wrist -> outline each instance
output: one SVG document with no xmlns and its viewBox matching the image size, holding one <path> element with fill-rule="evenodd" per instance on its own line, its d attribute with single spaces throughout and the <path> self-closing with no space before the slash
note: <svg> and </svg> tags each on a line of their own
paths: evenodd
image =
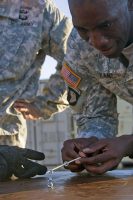
<svg viewBox="0 0 133 200">
<path fill-rule="evenodd" d="M 133 135 L 131 135 L 131 148 L 130 146 L 131 150 L 131 154 L 130 152 L 129 157 L 130 158 L 132 159 L 133 157 Z"/>
<path fill-rule="evenodd" d="M 120 137 L 125 141 L 126 144 L 127 142 L 127 149 L 125 157 L 126 156 L 127 156 L 131 158 L 133 158 L 133 135 L 124 135 Z"/>
</svg>

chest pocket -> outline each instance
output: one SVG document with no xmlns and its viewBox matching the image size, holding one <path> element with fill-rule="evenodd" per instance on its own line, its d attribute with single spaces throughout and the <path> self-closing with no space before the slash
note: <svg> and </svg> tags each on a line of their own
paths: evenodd
<svg viewBox="0 0 133 200">
<path fill-rule="evenodd" d="M 15 20 L 19 19 L 19 15 L 21 4 L 21 0 L 0 0 L 0 80 L 6 79 L 5 78 L 5 76 L 10 78 L 11 76 L 12 78 L 12 74 L 11 70 L 10 72 L 6 69 L 6 72 L 5 69 L 9 64 L 16 53 L 23 39 L 23 31 L 18 28 L 20 27 L 17 27 L 9 26 L 9 20 Z"/>
<path fill-rule="evenodd" d="M 4 26 L 6 27 L 2 27 L 2 31 L 0 31 L 0 65 L 0 81 L 3 80 L 7 79 L 14 78 L 14 70 L 15 66 L 14 65 L 13 60 L 19 49 L 22 43 L 24 37 L 24 33 L 22 29 L 19 28 L 21 27 L 12 27 Z M 11 65 L 12 66 L 8 68 L 9 65 Z"/>
<path fill-rule="evenodd" d="M 0 17 L 5 17 L 13 19 L 18 19 L 19 17 L 19 12 L 21 4 L 21 0 L 14 0 L 16 1 L 12 0 L 0 0 Z"/>
<path fill-rule="evenodd" d="M 24 73 L 25 69 L 31 65 L 31 63 L 39 49 L 40 42 L 41 36 L 41 22 L 43 19 L 43 13 L 42 8 L 43 10 L 43 4 L 40 4 L 38 0 L 31 1 L 29 0 L 23 0 L 25 1 L 21 1 L 21 7 L 19 3 L 16 8 L 18 11 L 19 5 L 20 7 L 19 11 L 19 15 L 18 19 L 12 20 L 14 21 L 10 24 L 6 25 L 0 23 L 0 56 L 1 60 L 0 65 L 0 82 L 1 80 L 12 79 L 18 79 L 18 77 Z M 8 9 L 12 9 L 10 11 L 10 12 L 2 13 L 8 16 L 13 16 L 13 12 L 11 12 L 14 8 L 9 8 L 10 6 L 8 5 L 16 4 L 14 3 L 8 3 L 14 1 L 14 0 L 8 0 L 10 1 L 5 0 L 3 4 L 2 4 L 0 0 L 0 5 L 6 6 L 4 7 Z M 21 19 L 20 20 L 21 16 L 20 14 L 24 14 L 27 9 L 29 10 L 28 17 L 29 18 L 25 20 Z M 33 22 L 36 22 L 36 27 L 26 23 L 26 26 L 20 23 L 31 21 L 33 18 Z M 15 0 L 16 3 L 17 4 L 18 0 Z"/>
<path fill-rule="evenodd" d="M 130 75 L 125 74 L 121 79 L 119 75 L 118 79 L 112 78 L 104 78 L 100 80 L 101 84 L 107 89 L 116 95 L 125 100 L 129 102 L 129 103 L 133 103 L 133 74 L 131 73 L 128 74 Z"/>
<path fill-rule="evenodd" d="M 43 0 L 23 0 L 21 5 L 19 17 L 20 24 L 25 26 L 29 26 L 38 27 L 38 25 L 40 26 L 41 22 L 42 24 L 43 16 L 43 12 L 45 4 L 45 1 Z"/>
</svg>

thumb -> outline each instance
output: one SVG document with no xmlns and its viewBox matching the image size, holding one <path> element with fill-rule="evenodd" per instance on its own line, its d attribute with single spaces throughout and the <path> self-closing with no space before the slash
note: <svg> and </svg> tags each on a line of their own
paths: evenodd
<svg viewBox="0 0 133 200">
<path fill-rule="evenodd" d="M 106 143 L 103 143 L 105 142 L 101 140 L 101 142 L 99 139 L 99 141 L 93 144 L 88 148 L 84 148 L 83 151 L 83 153 L 88 154 L 96 153 L 97 152 L 103 149 L 104 147 L 105 149 Z"/>
</svg>

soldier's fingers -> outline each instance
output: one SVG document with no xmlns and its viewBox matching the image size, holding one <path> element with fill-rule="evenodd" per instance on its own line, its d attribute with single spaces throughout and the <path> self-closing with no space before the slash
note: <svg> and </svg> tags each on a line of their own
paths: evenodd
<svg viewBox="0 0 133 200">
<path fill-rule="evenodd" d="M 29 113 L 28 118 L 32 120 L 36 120 L 40 118 L 40 117 L 35 116 L 37 115 L 30 114 Z"/>
<path fill-rule="evenodd" d="M 41 165 L 37 163 L 33 162 L 29 160 L 27 160 L 25 159 L 23 166 L 22 168 L 22 166 L 17 169 L 14 174 L 16 174 L 14 175 L 20 178 L 28 178 L 32 177 L 36 175 L 41 175 L 45 174 L 47 170 L 46 166 Z"/>
<path fill-rule="evenodd" d="M 29 109 L 26 107 L 16 107 L 16 109 L 17 109 L 21 112 L 29 113 Z"/>
<path fill-rule="evenodd" d="M 84 169 L 83 165 L 71 164 L 67 165 L 69 166 L 64 166 L 64 168 L 70 170 L 72 172 L 80 172 Z"/>
<path fill-rule="evenodd" d="M 62 155 L 62 158 L 63 162 L 69 161 L 74 159 L 73 158 L 65 154 L 66 155 Z"/>
<path fill-rule="evenodd" d="M 28 112 L 22 112 L 20 111 L 25 119 L 34 120 L 36 120 L 40 118 L 41 117 L 34 116 L 36 115 L 31 114 Z"/>
<path fill-rule="evenodd" d="M 85 164 L 89 164 L 90 165 L 94 164 L 101 163 L 105 162 L 111 159 L 112 159 L 112 157 L 110 153 L 109 152 L 105 152 L 105 153 L 98 154 L 91 157 L 88 157 L 82 158 L 78 161 L 80 161 L 80 163 Z"/>
<path fill-rule="evenodd" d="M 86 154 L 91 154 L 99 151 L 106 147 L 107 144 L 103 141 L 105 140 L 101 140 L 93 144 L 88 148 L 83 149 L 82 151 Z"/>
<path fill-rule="evenodd" d="M 69 170 L 72 172 L 80 172 L 84 170 L 85 169 L 83 165 L 74 165 L 76 166 L 72 166 L 74 167 Z"/>
<path fill-rule="evenodd" d="M 22 166 L 24 165 L 20 165 L 16 166 L 13 172 L 14 175 L 19 178 L 20 177 L 24 174 L 26 169 Z"/>
<path fill-rule="evenodd" d="M 29 104 L 25 103 L 15 102 L 14 105 L 14 107 L 19 108 L 27 108 Z"/>
<path fill-rule="evenodd" d="M 65 169 L 70 169 L 68 170 L 74 169 L 78 167 L 76 164 L 69 164 L 68 166 L 64 166 Z"/>
<path fill-rule="evenodd" d="M 63 147 L 61 151 L 62 153 L 62 157 L 63 161 L 69 161 L 78 157 L 79 157 L 78 153 L 77 152 L 76 153 L 74 149 L 69 147 L 70 148 L 64 147 Z"/>
<path fill-rule="evenodd" d="M 9 169 L 6 161 L 3 157 L 3 156 L 0 155 L 0 181 L 7 180 L 5 179 L 9 178 L 12 174 Z"/>
<path fill-rule="evenodd" d="M 30 168 L 32 174 L 32 171 L 35 173 L 37 174 L 35 175 L 42 175 L 46 173 L 47 171 L 47 170 L 46 166 L 42 165 L 41 165 L 38 163 L 34 162 L 30 160 L 28 160 L 26 159 L 24 166 L 25 168 L 29 170 Z M 33 170 L 31 170 L 32 168 Z"/>
<path fill-rule="evenodd" d="M 86 154 L 82 152 L 79 152 L 79 156 L 83 158 L 87 157 L 86 156 Z"/>
<path fill-rule="evenodd" d="M 16 100 L 15 103 L 28 103 L 30 102 L 26 102 L 28 101 L 24 99 L 18 99 L 20 100 Z"/>
<path fill-rule="evenodd" d="M 23 116 L 25 119 L 29 119 L 32 120 L 33 118 L 31 114 L 28 113 L 30 112 L 21 112 Z"/>
<path fill-rule="evenodd" d="M 24 119 L 29 119 L 28 115 L 24 112 L 22 112 L 19 110 L 17 111 L 21 112 L 22 116 L 23 114 Z"/>
<path fill-rule="evenodd" d="M 66 150 L 63 151 L 62 149 L 62 160 L 65 161 L 69 161 L 74 159 L 78 157 L 79 157 L 77 153 L 75 152 L 64 151 Z"/>
<path fill-rule="evenodd" d="M 117 161 L 111 160 L 107 162 L 102 164 L 99 166 L 92 166 L 90 165 L 86 166 L 86 170 L 89 172 L 96 174 L 102 174 L 110 170 L 116 166 L 117 166 L 118 163 L 115 162 Z"/>
<path fill-rule="evenodd" d="M 23 148 L 19 148 L 19 153 L 20 151 L 21 155 L 27 158 L 35 160 L 44 160 L 45 156 L 44 153 L 29 149 Z"/>
</svg>

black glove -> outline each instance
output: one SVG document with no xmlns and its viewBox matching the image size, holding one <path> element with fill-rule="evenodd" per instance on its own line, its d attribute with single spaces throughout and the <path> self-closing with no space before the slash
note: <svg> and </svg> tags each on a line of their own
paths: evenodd
<svg viewBox="0 0 133 200">
<path fill-rule="evenodd" d="M 47 169 L 46 167 L 30 160 L 28 159 L 38 160 L 42 160 L 46 157 L 45 156 L 43 153 L 28 149 L 24 148 L 20 148 L 15 146 L 0 145 L 0 181 L 5 180 L 9 178 L 14 174 L 16 177 L 23 178 L 28 178 L 32 177 L 36 175 L 42 175 L 46 173 Z"/>
</svg>

